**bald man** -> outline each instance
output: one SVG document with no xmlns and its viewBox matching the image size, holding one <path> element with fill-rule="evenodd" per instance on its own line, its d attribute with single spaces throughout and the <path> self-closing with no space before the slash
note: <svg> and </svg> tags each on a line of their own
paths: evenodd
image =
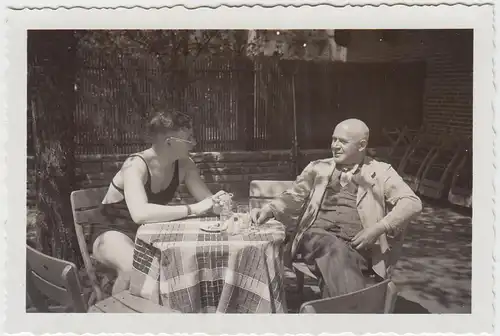
<svg viewBox="0 0 500 336">
<path fill-rule="evenodd" d="M 349 119 L 338 124 L 333 132 L 331 146 L 333 157 L 311 162 L 297 178 L 292 188 L 261 209 L 252 210 L 251 215 L 254 222 L 258 225 L 273 217 L 287 225 L 292 232 L 289 260 L 299 253 L 308 264 L 316 265 L 322 279 L 322 297 L 332 297 L 363 289 L 366 285 L 366 273 L 372 268 L 378 279 L 384 279 L 390 266 L 390 249 L 387 239 L 387 234 L 393 236 L 402 230 L 412 217 L 420 213 L 422 209 L 421 201 L 390 165 L 376 160 L 366 155 L 369 136 L 369 129 L 365 123 L 357 119 Z"/>
</svg>

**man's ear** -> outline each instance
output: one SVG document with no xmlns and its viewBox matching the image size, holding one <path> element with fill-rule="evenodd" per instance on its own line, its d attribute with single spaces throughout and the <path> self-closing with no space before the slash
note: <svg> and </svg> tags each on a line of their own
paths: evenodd
<svg viewBox="0 0 500 336">
<path fill-rule="evenodd" d="M 365 139 L 363 139 L 359 141 L 359 146 L 358 151 L 360 151 L 360 152 L 366 149 L 367 147 L 367 140 Z"/>
</svg>

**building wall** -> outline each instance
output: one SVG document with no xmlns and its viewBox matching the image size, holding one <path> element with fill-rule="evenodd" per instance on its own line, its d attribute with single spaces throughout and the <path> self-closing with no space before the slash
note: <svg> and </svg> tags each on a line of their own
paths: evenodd
<svg viewBox="0 0 500 336">
<path fill-rule="evenodd" d="M 427 62 L 423 105 L 424 122 L 437 133 L 450 127 L 457 132 L 471 136 L 472 130 L 473 32 L 466 30 L 453 30 L 397 31 L 384 35 L 379 31 L 364 30 L 366 31 L 354 31 L 351 36 L 351 40 L 347 53 L 347 62 L 368 62 L 413 61 L 422 60 Z"/>
<path fill-rule="evenodd" d="M 471 135 L 472 129 L 473 35 L 472 30 L 352 30 L 350 36 L 350 40 L 346 53 L 346 59 L 348 63 L 364 62 L 368 63 L 377 62 L 398 62 L 425 61 L 427 66 L 423 102 L 423 121 L 429 128 L 437 133 L 450 128 L 462 134 Z M 321 56 L 313 43 L 308 44 L 300 55 L 301 59 L 309 59 L 320 60 L 329 59 L 328 48 L 324 48 Z M 279 41 L 286 44 L 286 34 L 276 35 L 274 30 L 267 35 L 269 40 L 266 45 L 272 54 L 273 46 L 268 46 L 269 43 Z M 321 31 L 314 36 L 327 42 L 327 36 Z M 286 52 L 283 58 L 291 58 Z"/>
</svg>

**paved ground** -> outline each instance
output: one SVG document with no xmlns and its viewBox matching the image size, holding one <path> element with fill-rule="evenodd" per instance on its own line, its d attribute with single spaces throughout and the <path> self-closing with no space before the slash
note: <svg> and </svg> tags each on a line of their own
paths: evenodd
<svg viewBox="0 0 500 336">
<path fill-rule="evenodd" d="M 402 288 L 402 296 L 411 301 L 416 302 L 433 313 L 471 313 L 471 289 L 472 263 L 471 259 L 472 249 L 472 219 L 470 214 L 461 213 L 452 209 L 427 205 L 418 219 L 413 222 L 408 237 L 405 241 L 402 260 L 397 264 L 395 279 Z"/>
<path fill-rule="evenodd" d="M 431 204 L 426 202 L 422 214 L 412 222 L 408 232 L 401 258 L 397 264 L 394 279 L 401 291 L 396 304 L 396 313 L 471 313 L 471 262 L 472 222 L 470 214 L 465 213 L 459 209 L 451 209 L 447 205 Z M 295 280 L 290 273 L 287 279 L 288 305 L 291 312 L 296 312 L 300 306 L 302 300 L 295 292 Z M 314 281 L 306 278 L 306 287 L 303 299 L 308 300 L 319 298 L 319 289 Z"/>
</svg>

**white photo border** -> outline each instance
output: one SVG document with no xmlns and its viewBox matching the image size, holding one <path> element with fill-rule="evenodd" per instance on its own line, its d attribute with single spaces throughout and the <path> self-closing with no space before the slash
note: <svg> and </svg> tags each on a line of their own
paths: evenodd
<svg viewBox="0 0 500 336">
<path fill-rule="evenodd" d="M 322 5 L 295 7 L 220 7 L 216 9 L 204 8 L 192 10 L 181 7 L 170 9 L 103 9 L 11 10 L 7 12 L 7 58 L 6 87 L 8 128 L 4 122 L 0 134 L 8 134 L 4 147 L 7 153 L 9 169 L 5 181 L 8 193 L 7 208 L 7 222 L 3 247 L 6 251 L 5 278 L 6 304 L 4 330 L 8 333 L 109 333 L 144 334 L 148 333 L 261 334 L 379 333 L 476 333 L 492 333 L 494 322 L 493 298 L 494 290 L 494 187 L 495 173 L 493 144 L 495 137 L 493 101 L 494 97 L 493 72 L 494 43 L 493 5 L 466 5 L 410 6 L 406 5 L 341 7 Z M 473 126 L 473 177 L 473 212 L 472 291 L 471 314 L 423 315 L 248 315 L 239 314 L 229 315 L 181 314 L 168 315 L 146 314 L 142 315 L 114 314 L 26 314 L 25 309 L 25 271 L 26 207 L 26 89 L 27 85 L 26 44 L 27 29 L 122 29 L 126 28 L 203 29 L 428 29 L 436 28 L 474 29 Z M 253 316 L 259 319 L 255 324 Z"/>
</svg>

